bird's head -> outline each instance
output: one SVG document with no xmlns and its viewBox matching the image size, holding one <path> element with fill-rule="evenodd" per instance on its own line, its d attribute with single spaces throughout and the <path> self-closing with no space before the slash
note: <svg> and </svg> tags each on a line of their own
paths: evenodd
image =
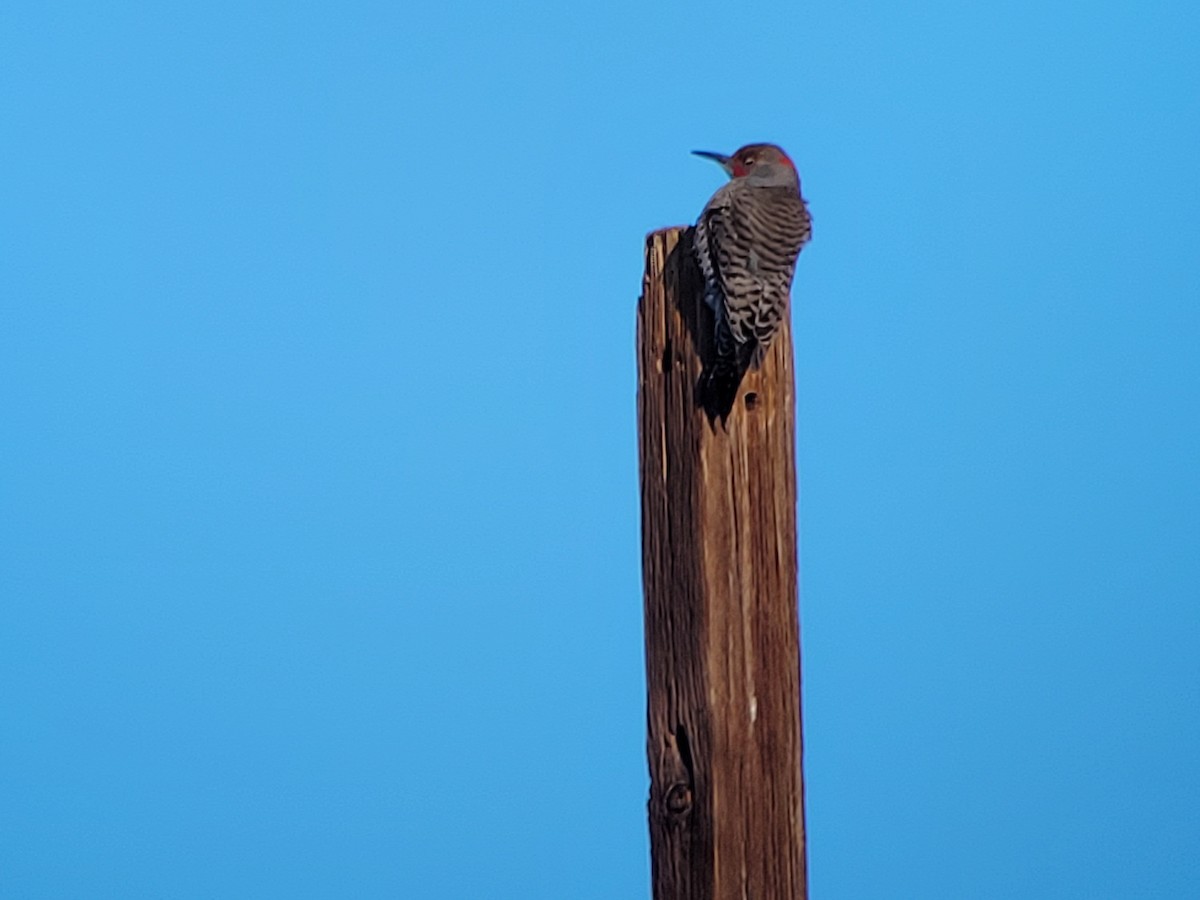
<svg viewBox="0 0 1200 900">
<path fill-rule="evenodd" d="M 731 156 L 705 151 L 692 151 L 695 155 L 714 160 L 734 179 L 745 178 L 755 184 L 765 186 L 799 186 L 799 180 L 794 163 L 780 147 L 772 144 L 759 143 L 743 146 Z"/>
</svg>

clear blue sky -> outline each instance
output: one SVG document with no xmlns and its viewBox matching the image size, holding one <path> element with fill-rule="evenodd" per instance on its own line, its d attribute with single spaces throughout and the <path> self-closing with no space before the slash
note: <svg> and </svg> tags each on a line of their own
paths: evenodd
<svg viewBox="0 0 1200 900">
<path fill-rule="evenodd" d="M 1194 2 L 824 3 L 59 3 L 6 3 L 0 18 L 0 889 L 5 898 L 182 897 L 624 898 L 649 896 L 633 344 L 644 232 L 693 219 L 723 175 L 687 151 L 777 141 L 797 160 L 816 223 L 796 280 L 808 813 L 813 896 L 820 899 L 1194 897 L 1200 873 L 1200 703 L 1200 12 Z"/>
</svg>

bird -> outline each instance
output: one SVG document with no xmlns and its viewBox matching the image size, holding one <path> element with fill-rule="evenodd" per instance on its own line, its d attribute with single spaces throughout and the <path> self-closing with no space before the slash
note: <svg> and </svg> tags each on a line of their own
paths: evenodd
<svg viewBox="0 0 1200 900">
<path fill-rule="evenodd" d="M 746 370 L 761 364 L 788 310 L 794 271 L 800 251 L 812 237 L 812 219 L 802 194 L 797 167 L 783 149 L 773 144 L 757 143 L 745 145 L 730 156 L 707 151 L 692 151 L 696 155 L 716 161 L 731 178 L 708 201 L 698 219 L 692 237 L 693 253 L 704 279 L 704 300 L 714 313 L 714 356 L 701 375 L 698 398 L 712 416 L 726 420 Z"/>
</svg>

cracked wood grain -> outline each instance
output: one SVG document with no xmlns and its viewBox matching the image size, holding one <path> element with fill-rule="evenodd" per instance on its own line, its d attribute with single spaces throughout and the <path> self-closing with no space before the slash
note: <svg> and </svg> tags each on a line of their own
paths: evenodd
<svg viewBox="0 0 1200 900">
<path fill-rule="evenodd" d="M 695 401 L 695 386 L 711 347 L 712 318 L 702 299 L 701 280 L 689 253 L 690 229 L 666 229 L 647 236 L 645 278 L 637 314 L 638 416 L 648 714 L 647 749 L 651 781 L 648 811 L 651 840 L 653 895 L 657 900 L 803 900 L 807 892 L 801 727 L 796 526 L 795 400 L 790 323 L 785 323 L 760 370 L 747 373 L 726 423 L 711 422 Z"/>
</svg>

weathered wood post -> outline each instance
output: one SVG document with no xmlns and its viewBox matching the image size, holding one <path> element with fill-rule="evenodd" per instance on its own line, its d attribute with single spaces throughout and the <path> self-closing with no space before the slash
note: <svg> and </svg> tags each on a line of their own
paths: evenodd
<svg viewBox="0 0 1200 900">
<path fill-rule="evenodd" d="M 638 309 L 638 410 L 648 706 L 649 816 L 654 900 L 803 900 L 807 892 L 803 789 L 798 616 L 794 386 L 790 324 L 781 329 L 761 370 L 747 373 L 725 425 L 711 422 L 693 398 L 702 363 L 711 353 L 712 314 L 702 301 L 701 279 L 690 255 L 690 230 L 676 228 L 652 233 L 647 238 L 644 286 Z"/>
</svg>

